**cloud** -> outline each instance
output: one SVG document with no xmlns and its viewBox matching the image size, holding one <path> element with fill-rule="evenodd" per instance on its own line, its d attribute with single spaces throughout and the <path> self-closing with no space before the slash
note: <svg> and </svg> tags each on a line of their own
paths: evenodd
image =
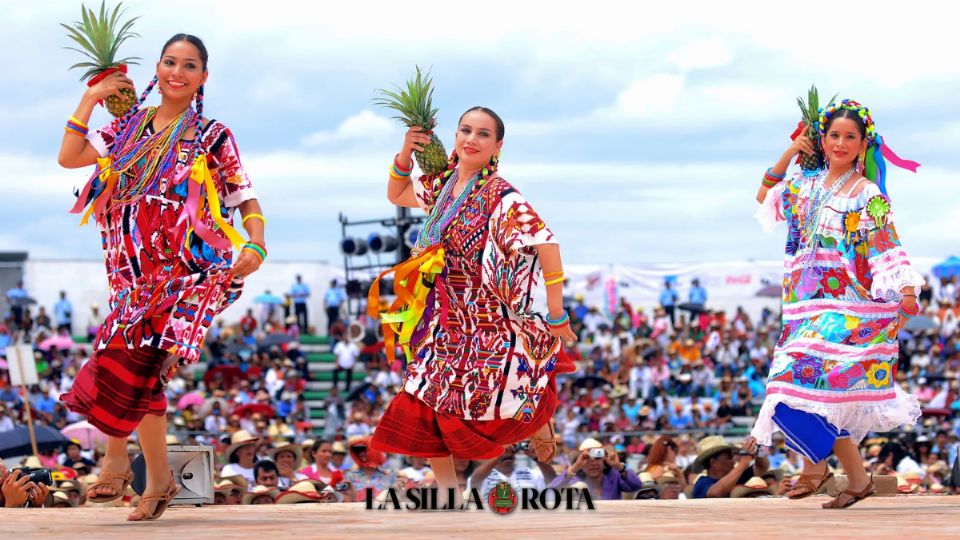
<svg viewBox="0 0 960 540">
<path fill-rule="evenodd" d="M 343 142 L 379 144 L 387 140 L 394 141 L 399 137 L 400 130 L 397 121 L 376 114 L 368 110 L 364 110 L 345 119 L 333 131 L 318 131 L 301 138 L 301 145 L 307 147 L 313 147 Z"/>
<path fill-rule="evenodd" d="M 720 67 L 730 64 L 733 60 L 733 56 L 727 45 L 719 39 L 711 39 L 691 43 L 671 52 L 666 55 L 666 59 L 673 64 L 682 72 Z"/>
</svg>

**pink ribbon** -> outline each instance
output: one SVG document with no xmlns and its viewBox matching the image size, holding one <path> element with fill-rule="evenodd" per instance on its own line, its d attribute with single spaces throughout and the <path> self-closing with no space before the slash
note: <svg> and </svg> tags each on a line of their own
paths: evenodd
<svg viewBox="0 0 960 540">
<path fill-rule="evenodd" d="M 201 197 L 202 179 L 195 179 L 191 177 L 192 168 L 186 170 L 184 174 L 179 181 L 188 181 L 188 196 L 177 222 L 178 226 L 185 221 L 188 222 L 198 236 L 205 242 L 213 247 L 222 250 L 230 249 L 231 244 L 229 239 L 217 235 L 206 226 L 202 219 L 198 219 L 198 211 Z M 221 211 L 218 209 L 210 209 L 211 212 L 216 211 Z"/>
<path fill-rule="evenodd" d="M 896 155 L 889 146 L 885 144 L 881 144 L 881 151 L 884 158 L 891 163 L 896 166 L 913 172 L 917 172 L 917 168 L 921 165 L 917 162 L 903 159 Z"/>
</svg>

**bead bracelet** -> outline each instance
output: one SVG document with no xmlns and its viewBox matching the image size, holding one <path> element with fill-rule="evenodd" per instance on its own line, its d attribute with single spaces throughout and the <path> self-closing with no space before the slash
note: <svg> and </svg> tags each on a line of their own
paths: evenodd
<svg viewBox="0 0 960 540">
<path fill-rule="evenodd" d="M 566 325 L 569 321 L 569 315 L 565 309 L 562 316 L 558 319 L 554 320 L 550 318 L 549 314 L 545 315 L 545 320 L 548 325 L 552 327 L 561 327 Z"/>
</svg>

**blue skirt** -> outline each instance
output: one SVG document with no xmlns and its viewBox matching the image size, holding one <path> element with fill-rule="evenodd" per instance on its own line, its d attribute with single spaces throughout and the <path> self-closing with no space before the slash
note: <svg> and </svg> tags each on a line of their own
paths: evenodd
<svg viewBox="0 0 960 540">
<path fill-rule="evenodd" d="M 818 463 L 824 460 L 832 454 L 835 441 L 840 438 L 845 438 L 850 436 L 847 431 L 838 429 L 821 416 L 792 408 L 782 403 L 776 405 L 772 419 L 784 434 L 786 446 L 792 450 L 802 455 L 814 463 Z"/>
</svg>

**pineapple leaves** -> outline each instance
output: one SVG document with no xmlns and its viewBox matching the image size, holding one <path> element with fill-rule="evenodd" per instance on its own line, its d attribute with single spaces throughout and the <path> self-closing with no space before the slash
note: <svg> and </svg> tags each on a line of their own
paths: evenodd
<svg viewBox="0 0 960 540">
<path fill-rule="evenodd" d="M 400 115 L 392 117 L 409 126 L 418 126 L 427 130 L 432 129 L 436 123 L 435 119 L 438 109 L 432 106 L 433 89 L 429 71 L 425 76 L 418 65 L 415 76 L 406 81 L 405 88 L 394 84 L 394 90 L 377 89 L 381 97 L 374 98 L 372 103 L 397 111 Z"/>
<path fill-rule="evenodd" d="M 79 52 L 93 61 L 74 64 L 70 69 L 81 67 L 90 69 L 80 78 L 84 80 L 121 63 L 136 64 L 140 57 L 129 57 L 117 59 L 118 47 L 132 37 L 141 37 L 136 33 L 131 31 L 132 26 L 139 17 L 134 17 L 125 21 L 120 21 L 126 10 L 122 8 L 122 3 L 118 3 L 112 10 L 108 10 L 104 0 L 101 4 L 99 12 L 81 5 L 81 21 L 75 21 L 72 26 L 60 23 L 68 32 L 68 37 L 81 48 L 68 47 L 64 48 Z"/>
</svg>

